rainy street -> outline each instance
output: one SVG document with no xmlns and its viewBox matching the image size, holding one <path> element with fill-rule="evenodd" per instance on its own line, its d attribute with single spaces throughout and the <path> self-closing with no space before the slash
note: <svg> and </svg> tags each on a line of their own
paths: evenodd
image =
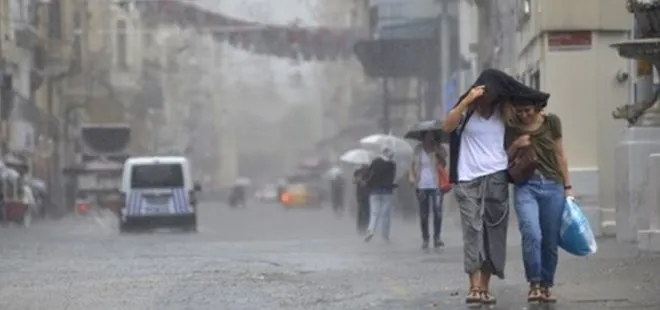
<svg viewBox="0 0 660 310">
<path fill-rule="evenodd" d="M 351 216 L 336 217 L 327 207 L 320 210 L 284 210 L 277 204 L 252 203 L 247 209 L 231 209 L 220 203 L 205 203 L 201 209 L 199 234 L 167 231 L 120 235 L 113 217 L 104 213 L 39 222 L 29 229 L 6 227 L 0 228 L 0 309 L 233 309 L 464 309 L 462 302 L 466 283 L 463 276 L 459 234 L 455 227 L 457 214 L 451 209 L 445 221 L 445 250 L 421 252 L 416 221 L 394 221 L 392 243 L 386 244 L 376 238 L 368 245 L 357 236 Z M 603 240 L 600 254 L 588 261 L 566 258 L 560 266 L 557 294 L 563 299 L 556 309 L 657 309 L 658 298 L 653 292 L 660 289 L 657 267 L 658 257 L 637 255 Z M 519 257 L 518 234 L 511 227 L 508 278 L 494 283 L 499 302 L 497 309 L 524 309 L 525 286 Z"/>
</svg>

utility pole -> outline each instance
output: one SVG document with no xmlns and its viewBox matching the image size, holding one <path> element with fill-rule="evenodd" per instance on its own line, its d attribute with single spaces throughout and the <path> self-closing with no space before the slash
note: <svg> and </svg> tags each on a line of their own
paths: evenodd
<svg viewBox="0 0 660 310">
<path fill-rule="evenodd" d="M 390 106 L 391 102 L 390 98 L 390 94 L 388 86 L 388 78 L 383 76 L 382 81 L 383 107 L 383 117 L 381 125 L 384 134 L 388 134 L 391 132 L 390 117 Z"/>
<path fill-rule="evenodd" d="M 450 75 L 450 45 L 451 38 L 449 30 L 449 1 L 453 0 L 441 0 L 441 10 L 439 18 L 440 37 L 438 42 L 440 54 L 439 68 L 440 74 L 439 78 L 440 100 L 441 110 L 444 111 L 444 107 L 446 96 L 445 89 L 448 83 Z M 427 111 L 427 113 L 431 112 L 432 111 Z"/>
</svg>

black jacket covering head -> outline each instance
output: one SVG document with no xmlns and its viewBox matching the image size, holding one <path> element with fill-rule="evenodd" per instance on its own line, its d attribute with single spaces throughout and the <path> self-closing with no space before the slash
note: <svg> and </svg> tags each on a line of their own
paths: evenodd
<svg viewBox="0 0 660 310">
<path fill-rule="evenodd" d="M 547 104 L 550 94 L 536 90 L 523 84 L 509 75 L 499 70 L 493 69 L 485 69 L 479 76 L 467 92 L 460 96 L 455 106 L 459 104 L 469 93 L 470 89 L 482 85 L 486 86 L 483 96 L 477 100 L 487 100 L 490 104 L 496 105 L 502 102 L 509 102 L 515 106 L 520 104 L 529 105 L 530 103 L 543 109 Z M 475 109 L 469 109 L 465 117 L 457 128 L 451 132 L 449 144 L 450 156 L 450 162 L 449 171 L 451 183 L 458 183 L 458 178 L 457 166 L 460 147 L 461 134 L 464 126 L 472 115 Z"/>
</svg>

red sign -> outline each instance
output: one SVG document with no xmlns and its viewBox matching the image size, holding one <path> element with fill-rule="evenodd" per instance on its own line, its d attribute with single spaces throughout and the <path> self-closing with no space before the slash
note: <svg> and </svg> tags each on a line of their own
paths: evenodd
<svg viewBox="0 0 660 310">
<path fill-rule="evenodd" d="M 591 49 L 592 43 L 592 31 L 568 31 L 566 32 L 550 32 L 548 35 L 548 50 L 551 51 L 574 50 L 586 50 Z"/>
</svg>

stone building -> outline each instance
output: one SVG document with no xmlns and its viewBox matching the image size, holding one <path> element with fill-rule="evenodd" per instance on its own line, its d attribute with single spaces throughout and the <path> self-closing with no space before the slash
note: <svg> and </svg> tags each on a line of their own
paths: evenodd
<svg viewBox="0 0 660 310">
<path fill-rule="evenodd" d="M 611 110 L 629 100 L 630 83 L 626 79 L 630 70 L 628 61 L 620 58 L 610 45 L 627 38 L 631 30 L 632 20 L 621 1 L 609 0 L 559 1 L 555 0 L 503 0 L 499 1 L 474 1 L 478 8 L 480 24 L 478 35 L 480 44 L 478 51 L 480 68 L 493 67 L 507 70 L 526 84 L 543 90 L 551 94 L 548 111 L 562 117 L 565 146 L 569 161 L 572 180 L 576 193 L 587 207 L 594 222 L 600 223 L 604 219 L 612 220 L 615 207 L 615 170 L 614 153 L 623 125 L 611 118 Z"/>
</svg>

